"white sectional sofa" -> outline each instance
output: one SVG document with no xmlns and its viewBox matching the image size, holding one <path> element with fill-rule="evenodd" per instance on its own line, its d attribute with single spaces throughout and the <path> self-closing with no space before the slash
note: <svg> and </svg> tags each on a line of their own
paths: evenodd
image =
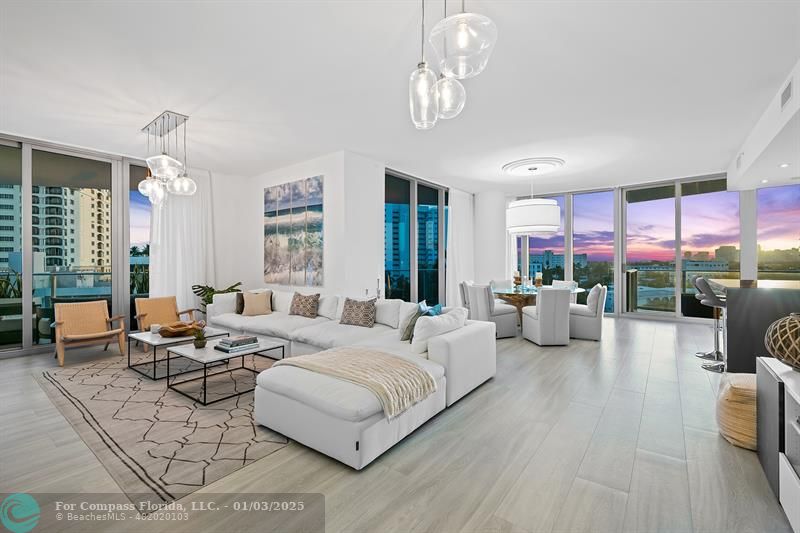
<svg viewBox="0 0 800 533">
<path fill-rule="evenodd" d="M 409 321 L 416 311 L 418 305 L 398 300 L 379 300 L 376 305 L 376 322 L 373 328 L 339 324 L 344 297 L 329 295 L 321 297 L 317 318 L 312 319 L 288 314 L 293 292 L 273 291 L 271 315 L 243 316 L 235 313 L 236 294 L 218 294 L 207 308 L 207 323 L 235 334 L 245 333 L 285 344 L 287 356 L 296 356 L 341 346 L 369 346 L 381 351 L 413 360 L 428 370 L 437 382 L 437 391 L 391 421 L 387 420 L 377 398 L 368 390 L 352 383 L 290 366 L 275 367 L 258 374 L 255 395 L 255 418 L 257 422 L 357 469 L 361 469 L 439 412 L 449 406 L 494 375 L 496 370 L 495 324 L 490 322 L 467 321 L 464 327 L 428 339 L 426 353 L 416 353 L 409 342 L 399 340 Z"/>
</svg>

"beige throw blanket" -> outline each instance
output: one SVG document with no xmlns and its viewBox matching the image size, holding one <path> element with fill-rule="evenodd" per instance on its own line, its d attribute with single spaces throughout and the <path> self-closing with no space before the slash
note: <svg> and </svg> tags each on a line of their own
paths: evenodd
<svg viewBox="0 0 800 533">
<path fill-rule="evenodd" d="M 368 389 L 376 395 L 382 406 L 387 419 L 391 420 L 415 404 L 425 399 L 437 389 L 435 380 L 431 374 L 420 366 L 403 358 L 381 352 L 372 348 L 351 346 L 330 349 L 314 354 L 288 358 L 276 362 L 273 366 L 288 365 L 345 380 Z"/>
</svg>

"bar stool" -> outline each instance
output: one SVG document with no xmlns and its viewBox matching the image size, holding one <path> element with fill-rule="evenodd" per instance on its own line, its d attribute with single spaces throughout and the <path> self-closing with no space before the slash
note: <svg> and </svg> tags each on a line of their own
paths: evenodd
<svg viewBox="0 0 800 533">
<path fill-rule="evenodd" d="M 718 350 L 712 350 L 705 352 L 699 351 L 695 354 L 698 358 L 706 360 L 719 360 L 721 355 Z M 692 278 L 692 282 L 696 290 L 695 298 L 702 304 L 702 300 L 706 297 L 705 296 L 702 290 L 697 284 L 697 279 L 701 276 L 695 276 Z"/>
<path fill-rule="evenodd" d="M 703 369 L 710 371 L 721 373 L 725 371 L 724 355 L 720 350 L 719 338 L 720 320 L 722 309 L 726 308 L 726 301 L 719 297 L 712 289 L 707 280 L 698 276 L 694 281 L 696 287 L 702 292 L 703 296 L 699 303 L 713 308 L 714 316 L 714 348 L 713 352 L 714 357 L 714 361 L 702 365 Z"/>
</svg>

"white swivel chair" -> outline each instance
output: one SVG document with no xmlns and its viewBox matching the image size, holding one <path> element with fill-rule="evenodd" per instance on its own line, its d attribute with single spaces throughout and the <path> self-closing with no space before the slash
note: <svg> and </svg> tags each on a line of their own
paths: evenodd
<svg viewBox="0 0 800 533">
<path fill-rule="evenodd" d="M 577 282 L 573 281 L 553 280 L 551 286 L 555 289 L 568 289 L 571 291 L 577 288 L 578 285 Z M 577 303 L 577 293 L 571 293 L 570 298 L 570 303 Z"/>
<path fill-rule="evenodd" d="M 469 316 L 471 320 L 484 321 L 490 321 L 496 323 L 496 338 L 515 337 L 517 333 L 518 315 L 517 310 L 513 305 L 496 303 L 490 286 L 486 285 L 468 285 L 467 289 L 469 308 Z"/>
<path fill-rule="evenodd" d="M 587 297 L 587 304 L 583 305 L 575 303 L 570 303 L 570 314 L 569 318 L 570 328 L 570 337 L 577 339 L 593 340 L 598 341 L 602 339 L 602 328 L 607 291 L 607 287 L 597 284 L 590 291 Z"/>
<path fill-rule="evenodd" d="M 535 306 L 527 306 L 523 308 L 523 318 L 522 331 L 525 338 L 541 346 L 554 345 L 569 345 L 570 302 L 569 302 L 571 291 L 566 289 L 557 289 L 547 288 L 539 291 L 537 295 L 537 301 Z"/>
</svg>

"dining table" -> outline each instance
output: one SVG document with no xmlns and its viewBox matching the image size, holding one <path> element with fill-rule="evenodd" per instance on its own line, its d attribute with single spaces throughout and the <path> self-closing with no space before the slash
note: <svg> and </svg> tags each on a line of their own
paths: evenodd
<svg viewBox="0 0 800 533">
<path fill-rule="evenodd" d="M 493 292 L 496 297 L 513 306 L 517 309 L 520 322 L 522 324 L 522 309 L 527 306 L 536 305 L 536 296 L 539 290 L 546 289 L 552 289 L 552 285 L 544 285 L 537 287 L 534 285 L 526 286 L 520 285 L 512 288 L 493 288 Z M 571 288 L 571 294 L 575 295 L 586 292 L 586 289 L 578 287 Z"/>
</svg>

